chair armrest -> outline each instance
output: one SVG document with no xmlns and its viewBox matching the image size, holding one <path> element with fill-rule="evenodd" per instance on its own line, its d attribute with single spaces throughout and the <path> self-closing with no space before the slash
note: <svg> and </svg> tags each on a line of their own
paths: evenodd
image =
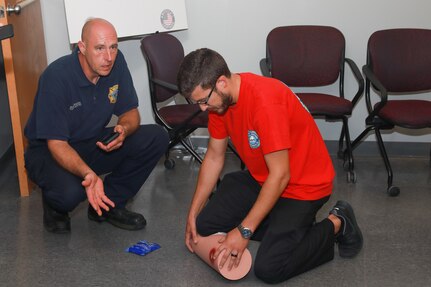
<svg viewBox="0 0 431 287">
<path fill-rule="evenodd" d="M 261 71 L 263 76 L 268 77 L 272 77 L 270 70 L 270 68 L 268 66 L 267 62 L 267 58 L 264 58 L 260 60 L 260 65 Z"/>
<path fill-rule="evenodd" d="M 152 78 L 151 81 L 156 84 L 160 86 L 164 87 L 173 91 L 178 92 L 178 87 L 176 85 L 166 82 L 165 81 L 154 78 Z"/>
<path fill-rule="evenodd" d="M 190 129 L 189 125 L 192 120 L 196 117 L 199 116 L 200 113 L 203 112 L 201 109 L 199 109 L 196 111 L 187 118 L 178 126 L 168 131 L 170 138 L 175 138 L 177 134 L 182 132 L 183 130 Z"/>
<path fill-rule="evenodd" d="M 352 100 L 352 105 L 355 106 L 357 102 L 361 97 L 363 95 L 364 89 L 364 79 L 358 67 L 355 62 L 351 59 L 349 58 L 345 58 L 346 63 L 348 64 L 354 76 L 358 83 L 358 90 Z"/>
<path fill-rule="evenodd" d="M 370 114 L 370 118 L 376 116 L 381 109 L 386 104 L 387 100 L 387 90 L 383 85 L 378 79 L 368 65 L 364 65 L 362 69 L 367 81 L 367 85 L 369 85 L 369 81 L 374 86 L 379 93 L 376 93 L 380 96 L 381 100 L 375 108 L 373 108 L 370 97 L 371 91 L 371 87 L 367 87 L 366 98 L 367 107 Z"/>
<path fill-rule="evenodd" d="M 175 85 L 158 79 L 152 78 L 151 81 L 157 85 L 164 87 L 178 93 L 178 87 Z M 188 104 L 192 104 L 192 102 L 188 99 L 186 97 L 186 100 Z"/>
</svg>

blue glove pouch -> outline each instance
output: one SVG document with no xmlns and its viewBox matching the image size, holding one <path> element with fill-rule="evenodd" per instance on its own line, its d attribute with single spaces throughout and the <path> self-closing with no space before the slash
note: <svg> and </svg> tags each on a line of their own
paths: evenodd
<svg viewBox="0 0 431 287">
<path fill-rule="evenodd" d="M 143 256 L 144 256 L 151 252 L 161 248 L 161 247 L 159 244 L 155 243 L 151 243 L 144 240 L 141 240 L 136 244 L 126 249 L 126 252 L 128 252 Z"/>
</svg>

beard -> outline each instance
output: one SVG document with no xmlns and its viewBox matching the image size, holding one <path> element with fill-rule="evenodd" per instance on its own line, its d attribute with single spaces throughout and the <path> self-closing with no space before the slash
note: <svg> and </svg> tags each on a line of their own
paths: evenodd
<svg viewBox="0 0 431 287">
<path fill-rule="evenodd" d="M 233 99 L 231 95 L 226 93 L 218 92 L 216 93 L 219 94 L 222 101 L 221 105 L 219 106 L 212 106 L 210 110 L 217 113 L 218 114 L 224 114 L 227 110 L 233 103 Z"/>
</svg>

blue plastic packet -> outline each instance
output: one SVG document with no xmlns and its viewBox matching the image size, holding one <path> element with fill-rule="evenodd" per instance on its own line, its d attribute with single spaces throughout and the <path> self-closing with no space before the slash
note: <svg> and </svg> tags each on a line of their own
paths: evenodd
<svg viewBox="0 0 431 287">
<path fill-rule="evenodd" d="M 161 248 L 161 247 L 159 244 L 155 243 L 151 243 L 144 240 L 142 240 L 125 250 L 128 252 L 143 256 L 144 256 L 151 252 Z"/>
</svg>

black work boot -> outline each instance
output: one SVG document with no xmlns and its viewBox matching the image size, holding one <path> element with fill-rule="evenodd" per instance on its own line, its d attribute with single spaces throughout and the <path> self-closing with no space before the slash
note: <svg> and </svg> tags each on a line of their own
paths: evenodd
<svg viewBox="0 0 431 287">
<path fill-rule="evenodd" d="M 89 206 L 88 211 L 88 219 L 98 222 L 102 222 L 106 221 L 119 228 L 130 230 L 136 230 L 143 229 L 146 225 L 146 220 L 143 215 L 128 210 L 124 208 L 117 208 L 111 209 L 107 212 L 102 209 L 102 215 L 100 216 L 98 215 L 92 206 Z"/>
<path fill-rule="evenodd" d="M 340 230 L 336 236 L 336 241 L 338 244 L 339 253 L 340 257 L 347 258 L 351 258 L 355 256 L 359 253 L 362 248 L 363 244 L 363 238 L 362 233 L 358 225 L 354 214 L 353 209 L 349 203 L 345 201 L 337 201 L 336 205 L 333 208 L 329 213 L 339 217 L 342 223 Z"/>
<path fill-rule="evenodd" d="M 67 212 L 61 212 L 54 210 L 43 198 L 43 210 L 44 212 L 43 217 L 43 221 L 45 229 L 50 232 L 60 234 L 71 233 L 70 218 Z"/>
</svg>

